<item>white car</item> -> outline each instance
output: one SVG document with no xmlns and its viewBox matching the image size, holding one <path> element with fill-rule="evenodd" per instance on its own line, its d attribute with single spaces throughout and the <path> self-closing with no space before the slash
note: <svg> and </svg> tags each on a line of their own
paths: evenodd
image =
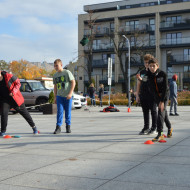
<svg viewBox="0 0 190 190">
<path fill-rule="evenodd" d="M 81 108 L 86 105 L 87 105 L 87 101 L 86 97 L 79 95 L 74 93 L 73 95 L 72 108 L 80 109 Z"/>
</svg>

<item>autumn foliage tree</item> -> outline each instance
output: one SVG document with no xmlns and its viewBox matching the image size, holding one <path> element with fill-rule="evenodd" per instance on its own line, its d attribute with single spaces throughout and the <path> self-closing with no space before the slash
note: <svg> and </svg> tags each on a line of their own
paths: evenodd
<svg viewBox="0 0 190 190">
<path fill-rule="evenodd" d="M 25 60 L 21 60 L 19 61 L 12 61 L 10 64 L 10 69 L 13 74 L 19 78 L 30 79 L 35 79 L 35 78 L 44 76 L 46 73 L 47 72 L 43 69 L 36 66 L 32 64 L 31 64 Z"/>
</svg>

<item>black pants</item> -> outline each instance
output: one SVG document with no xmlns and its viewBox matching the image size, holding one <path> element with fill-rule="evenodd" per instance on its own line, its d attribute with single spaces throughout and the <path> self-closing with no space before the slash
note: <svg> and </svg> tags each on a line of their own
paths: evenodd
<svg viewBox="0 0 190 190">
<path fill-rule="evenodd" d="M 1 110 L 1 132 L 5 133 L 6 131 L 8 120 L 8 113 L 10 109 L 10 107 L 12 107 L 11 105 L 5 102 L 1 102 L 0 104 Z M 35 124 L 28 111 L 25 106 L 25 104 L 22 104 L 19 108 L 18 106 L 16 107 L 14 106 L 13 108 L 22 115 L 29 124 L 32 128 L 33 126 L 34 128 Z"/>
<path fill-rule="evenodd" d="M 166 107 L 168 102 L 169 101 L 165 101 L 164 104 L 164 109 L 162 113 L 161 110 L 158 110 L 158 119 L 157 126 L 157 130 L 159 133 L 163 132 L 163 126 L 165 121 L 165 123 L 167 128 L 170 129 L 171 129 L 171 123 L 170 123 Z"/>
<path fill-rule="evenodd" d="M 157 109 L 157 105 L 155 101 L 148 99 L 147 99 L 140 97 L 140 101 L 142 108 L 144 119 L 144 126 L 143 130 L 145 130 L 149 129 L 149 111 L 151 111 L 152 120 L 152 124 L 151 128 L 152 130 L 156 130 L 157 126 L 157 116 L 158 118 Z"/>
</svg>

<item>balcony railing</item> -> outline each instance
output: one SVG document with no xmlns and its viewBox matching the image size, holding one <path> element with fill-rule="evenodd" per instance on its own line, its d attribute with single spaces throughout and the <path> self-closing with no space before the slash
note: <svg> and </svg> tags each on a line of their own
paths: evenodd
<svg viewBox="0 0 190 190">
<path fill-rule="evenodd" d="M 155 46 L 155 39 L 150 40 L 142 39 L 144 40 L 131 41 L 130 44 L 131 48 L 141 48 L 146 47 Z M 120 44 L 120 48 L 124 47 L 122 48 L 128 48 L 128 44 L 126 43 L 124 44 Z"/>
<path fill-rule="evenodd" d="M 176 23 L 176 21 L 172 21 L 164 22 L 163 21 L 160 23 L 160 27 L 161 29 L 174 28 L 183 28 L 188 27 L 189 29 L 190 25 L 190 19 L 186 19 L 186 20 L 177 21 Z"/>
<path fill-rule="evenodd" d="M 108 61 L 106 60 L 93 60 L 92 65 L 93 68 L 107 68 L 108 66 Z M 114 64 L 114 62 L 111 63 Z"/>
<path fill-rule="evenodd" d="M 187 55 L 179 54 L 177 55 L 171 55 L 167 57 L 167 63 L 174 65 L 177 64 L 190 63 L 190 55 Z"/>
<path fill-rule="evenodd" d="M 103 28 L 99 29 L 94 29 L 91 31 L 90 29 L 85 29 L 84 32 L 85 37 L 86 36 L 95 35 L 96 36 L 109 35 L 114 33 L 114 29 L 106 28 Z M 92 35 L 91 33 L 92 32 Z"/>
<path fill-rule="evenodd" d="M 151 26 L 151 27 L 147 24 L 137 24 L 139 25 L 127 26 L 122 26 L 119 28 L 119 32 L 122 32 L 120 33 L 125 32 L 143 32 L 154 31 L 155 29 L 155 27 Z"/>
<path fill-rule="evenodd" d="M 109 51 L 107 50 L 113 51 L 114 47 L 114 44 L 112 43 L 98 43 L 100 44 L 94 45 L 92 46 L 92 50 L 95 51 L 105 51 L 103 50 Z M 89 46 L 84 46 L 85 51 L 89 51 L 89 49 L 90 51 Z"/>
<path fill-rule="evenodd" d="M 170 39 L 171 38 L 165 39 L 161 39 L 160 45 L 177 45 L 190 44 L 190 37 L 186 37 L 182 38 L 178 38 Z"/>
<path fill-rule="evenodd" d="M 99 79 L 99 82 L 103 82 L 108 81 L 108 76 L 106 75 L 94 75 L 90 76 L 96 81 L 98 81 L 95 79 Z M 85 75 L 84 77 L 84 81 L 88 81 L 89 78 L 88 75 Z M 112 77 L 112 81 L 116 80 L 115 79 L 115 75 L 113 73 Z"/>
</svg>

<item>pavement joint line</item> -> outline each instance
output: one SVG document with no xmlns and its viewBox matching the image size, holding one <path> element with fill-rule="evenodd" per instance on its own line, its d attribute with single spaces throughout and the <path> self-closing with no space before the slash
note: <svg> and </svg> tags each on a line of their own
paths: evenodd
<svg viewBox="0 0 190 190">
<path fill-rule="evenodd" d="M 124 172 L 123 172 L 117 176 L 113 178 L 101 185 L 94 189 L 95 190 L 104 185 L 110 182 L 111 181 L 112 181 L 122 175 L 129 172 L 130 171 L 139 166 L 143 164 L 144 163 L 148 163 L 146 162 L 153 158 L 157 156 L 161 153 L 173 147 L 179 143 L 185 140 L 186 138 L 187 140 L 190 136 L 189 136 L 187 137 L 186 137 L 182 140 L 181 140 L 173 145 L 172 145 L 164 150 L 160 151 L 158 154 L 154 155 L 149 158 L 148 158 L 145 160 L 141 162 L 135 166 L 131 168 Z M 163 183 L 162 185 L 164 185 Z"/>
<path fill-rule="evenodd" d="M 28 186 L 15 185 L 11 185 L 6 183 L 1 183 L 0 181 L 0 184 L 5 185 L 7 185 L 15 187 L 15 186 L 18 187 L 28 187 L 35 190 L 36 188 L 36 187 Z M 51 189 L 44 187 L 45 188 L 37 187 L 38 189 L 40 189 L 44 190 L 45 189 L 50 190 L 54 190 L 56 189 Z"/>
</svg>

